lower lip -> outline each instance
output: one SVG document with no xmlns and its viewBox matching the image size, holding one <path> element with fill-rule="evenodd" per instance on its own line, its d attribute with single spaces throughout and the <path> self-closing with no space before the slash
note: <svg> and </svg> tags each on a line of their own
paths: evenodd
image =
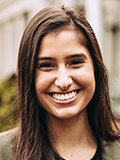
<svg viewBox="0 0 120 160">
<path fill-rule="evenodd" d="M 60 101 L 55 99 L 51 96 L 49 95 L 51 99 L 55 102 L 59 104 L 67 104 L 72 102 L 79 96 L 80 90 L 75 97 L 67 100 L 64 100 Z"/>
</svg>

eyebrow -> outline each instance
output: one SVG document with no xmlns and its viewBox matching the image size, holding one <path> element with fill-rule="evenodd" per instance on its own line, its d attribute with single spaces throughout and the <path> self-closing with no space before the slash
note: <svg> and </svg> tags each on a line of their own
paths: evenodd
<svg viewBox="0 0 120 160">
<path fill-rule="evenodd" d="M 77 58 L 78 57 L 82 57 L 86 59 L 88 57 L 83 53 L 79 53 L 71 55 L 70 55 L 66 57 L 66 59 Z M 54 60 L 55 62 L 56 59 L 52 57 L 39 57 L 38 56 L 37 61 L 42 60 Z"/>
<path fill-rule="evenodd" d="M 88 57 L 83 53 L 79 53 L 71 55 L 70 55 L 66 57 L 66 59 L 77 58 L 78 57 L 82 57 L 86 59 Z"/>
<path fill-rule="evenodd" d="M 42 60 L 55 60 L 55 58 L 51 57 L 39 57 L 38 56 L 37 61 Z"/>
</svg>

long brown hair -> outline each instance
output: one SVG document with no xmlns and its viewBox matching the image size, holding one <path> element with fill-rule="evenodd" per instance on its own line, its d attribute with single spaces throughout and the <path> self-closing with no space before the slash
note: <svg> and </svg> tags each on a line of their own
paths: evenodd
<svg viewBox="0 0 120 160">
<path fill-rule="evenodd" d="M 41 106 L 37 104 L 35 93 L 34 80 L 37 58 L 40 45 L 43 36 L 51 32 L 59 32 L 64 29 L 73 29 L 77 33 L 76 36 L 80 44 L 84 45 L 88 49 L 91 54 L 94 63 L 95 73 L 96 88 L 94 96 L 90 102 L 87 107 L 89 123 L 95 134 L 99 134 L 107 141 L 116 139 L 118 136 L 118 132 L 113 130 L 113 125 L 117 128 L 115 122 L 115 118 L 111 110 L 108 87 L 107 71 L 103 63 L 100 49 L 94 33 L 91 27 L 81 12 L 76 9 L 72 7 L 66 7 L 50 6 L 45 8 L 39 12 L 31 19 L 24 32 L 21 42 L 19 50 L 18 63 L 18 85 L 19 107 L 19 119 L 20 121 L 17 134 L 16 135 L 13 142 L 13 160 L 29 160 L 36 159 L 34 160 L 46 159 L 47 154 L 52 153 L 53 149 L 50 143 L 45 122 L 45 116 L 44 111 Z"/>
</svg>

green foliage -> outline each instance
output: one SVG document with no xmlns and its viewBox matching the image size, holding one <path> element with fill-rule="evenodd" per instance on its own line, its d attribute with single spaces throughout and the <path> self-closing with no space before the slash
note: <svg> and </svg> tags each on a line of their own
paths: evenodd
<svg viewBox="0 0 120 160">
<path fill-rule="evenodd" d="M 17 104 L 16 100 L 17 90 L 17 86 L 16 77 L 14 74 L 10 79 L 3 81 L 0 85 L 0 132 L 1 132 L 5 131 L 14 127 L 17 122 Z"/>
</svg>

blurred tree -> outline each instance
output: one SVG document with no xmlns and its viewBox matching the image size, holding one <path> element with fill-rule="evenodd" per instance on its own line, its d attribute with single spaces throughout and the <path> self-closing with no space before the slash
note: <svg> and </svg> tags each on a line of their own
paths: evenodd
<svg viewBox="0 0 120 160">
<path fill-rule="evenodd" d="M 17 121 L 17 97 L 16 99 L 17 91 L 17 82 L 16 77 L 14 74 L 10 79 L 3 81 L 0 86 L 0 132 L 2 132 L 12 128 L 16 125 Z"/>
</svg>

